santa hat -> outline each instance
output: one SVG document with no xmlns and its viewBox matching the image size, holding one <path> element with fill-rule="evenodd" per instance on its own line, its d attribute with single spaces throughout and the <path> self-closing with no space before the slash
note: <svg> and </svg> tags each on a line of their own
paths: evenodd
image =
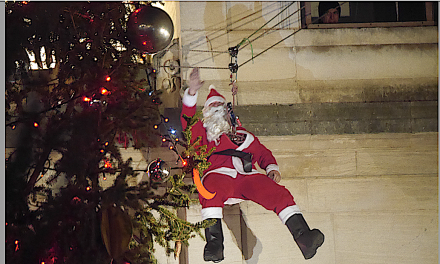
<svg viewBox="0 0 440 264">
<path fill-rule="evenodd" d="M 211 84 L 209 87 L 210 92 L 204 105 L 206 107 L 208 107 L 211 103 L 216 102 L 224 102 L 225 104 L 226 100 L 224 96 L 223 96 L 215 90 L 215 86 Z"/>
</svg>

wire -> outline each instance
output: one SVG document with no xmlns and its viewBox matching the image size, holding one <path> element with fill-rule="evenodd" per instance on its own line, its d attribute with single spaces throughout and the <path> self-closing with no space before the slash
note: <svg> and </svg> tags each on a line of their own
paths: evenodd
<svg viewBox="0 0 440 264">
<path fill-rule="evenodd" d="M 272 48 L 282 42 L 288 38 L 292 36 L 301 30 L 302 29 L 300 29 L 296 31 L 279 41 L 268 48 L 266 49 L 254 56 L 250 59 L 246 61 L 238 66 L 239 68 L 241 67 L 250 61 L 259 56 L 268 50 Z"/>
<path fill-rule="evenodd" d="M 252 56 L 252 58 L 246 61 L 238 66 L 239 68 L 244 65 L 248 63 L 250 61 L 259 56 L 270 49 L 282 42 L 288 38 L 292 36 L 301 30 L 303 29 L 301 28 L 297 30 L 290 34 L 286 37 L 279 41 L 274 44 L 261 52 L 254 56 Z M 324 13 L 323 15 L 319 17 L 312 21 L 312 24 L 318 21 L 323 17 L 326 15 Z M 339 7 L 340 7 L 346 3 L 348 2 L 343 2 L 343 4 L 340 4 Z M 305 14 L 308 15 L 312 15 L 310 14 Z"/>
<path fill-rule="evenodd" d="M 240 47 L 240 46 L 246 39 L 250 39 L 250 37 L 251 37 L 255 34 L 265 26 L 278 16 L 288 8 L 294 3 L 296 2 L 292 2 L 282 10 L 268 21 L 253 33 L 249 36 L 248 37 L 243 39 L 237 46 Z"/>
<path fill-rule="evenodd" d="M 243 38 L 242 42 L 241 44 L 247 41 L 249 42 L 241 48 L 243 48 L 249 45 L 251 45 L 251 42 L 263 36 L 269 34 L 267 31 L 263 33 L 259 36 L 254 39 L 254 40 L 250 41 L 249 38 L 259 31 L 262 28 L 283 12 L 288 8 L 295 2 L 292 2 L 281 11 L 273 17 L 261 27 L 247 38 Z M 211 58 L 213 59 L 219 55 L 223 54 L 224 53 L 228 53 L 228 51 L 203 50 L 194 49 L 174 48 L 170 48 L 167 50 L 178 50 L 188 52 L 197 52 L 214 53 L 218 53 L 217 55 L 213 55 Z M 228 30 L 228 32 L 222 34 L 211 39 L 210 38 L 211 41 L 217 38 L 229 33 L 231 31 L 236 30 L 241 27 L 256 20 L 260 18 L 261 17 L 256 17 L 258 18 L 253 19 L 242 24 L 232 29 Z M 304 8 L 305 7 L 303 7 L 282 20 L 275 25 L 271 28 L 268 30 L 270 30 L 277 26 L 295 14 L 299 11 Z M 243 17 L 235 22 L 232 23 L 234 23 L 238 22 L 259 12 L 263 10 L 263 8 L 262 8 L 251 14 L 244 17 Z M 267 13 L 268 15 L 276 10 L 273 10 Z M 272 6 L 273 4 L 269 6 L 264 8 L 268 8 Z M 209 35 L 212 35 L 218 32 L 218 31 L 211 34 Z M 225 68 L 220 68 L 223 69 L 227 69 Z M 188 44 L 191 45 L 192 43 Z M 209 59 L 204 60 L 205 61 Z M 208 36 L 207 34 L 206 37 Z"/>
<path fill-rule="evenodd" d="M 266 31 L 252 40 L 249 40 L 250 37 L 254 35 L 266 25 L 292 5 L 292 4 L 296 2 L 292 2 L 276 15 L 262 26 L 249 36 L 249 37 L 242 40 L 243 43 L 247 41 L 249 42 L 241 47 L 240 45 L 240 50 L 251 44 L 254 41 L 273 32 L 269 32 L 277 26 L 292 16 L 305 8 L 304 6 L 294 12 L 286 17 Z M 303 29 L 300 28 L 281 40 L 272 45 L 243 63 L 237 67 L 240 67 L 246 64 L 250 61 L 264 53 L 277 45 L 295 34 Z M 178 50 L 197 52 L 216 53 L 218 54 L 211 57 L 213 58 L 225 53 L 230 53 L 227 51 L 201 50 L 184 49 L 183 48 Z M 180 68 L 190 68 L 211 69 L 229 70 L 229 67 L 209 67 L 199 66 L 201 67 L 193 66 L 173 66 Z M 253 13 L 236 21 L 240 21 L 257 13 L 263 9 L 261 9 Z M 254 19 L 234 28 L 236 29 L 259 18 Z M 312 21 L 312 24 L 320 20 L 325 14 Z M 344 2 L 338 6 L 341 7 L 348 2 Z M 203 62 L 211 58 L 208 58 L 200 62 Z M 163 65 L 159 67 L 171 67 Z M 306 14 L 306 16 L 311 16 L 311 14 Z M 218 36 L 212 39 L 220 37 Z M 223 35 L 228 33 L 224 33 Z"/>
<path fill-rule="evenodd" d="M 215 37 L 209 39 L 213 40 L 218 38 L 227 34 L 231 31 L 236 30 L 241 27 L 254 21 L 260 18 L 260 16 L 259 16 L 234 28 L 228 30 L 226 26 L 226 28 L 223 28 L 211 33 L 211 34 L 206 35 L 206 37 L 209 37 L 215 34 L 224 30 L 226 30 L 227 31 Z M 260 9 L 252 13 L 234 21 L 229 24 L 232 24 L 237 23 L 258 13 L 264 9 L 270 8 L 272 6 L 277 3 L 274 3 L 266 7 Z M 207 31 L 209 28 L 210 27 L 206 28 L 205 27 L 204 31 Z M 268 13 L 271 13 L 275 11 L 276 10 L 273 10 Z M 189 46 L 193 44 L 194 43 L 188 43 Z M 195 47 L 197 47 L 203 44 L 200 44 Z M 189 50 L 192 51 L 198 51 L 196 50 Z"/>
<path fill-rule="evenodd" d="M 231 31 L 235 30 L 260 18 L 260 16 L 257 17 L 231 29 L 227 29 L 227 27 L 219 29 L 209 34 L 204 36 L 206 38 L 210 37 L 213 35 L 222 31 L 227 31 L 225 32 L 212 38 L 208 39 L 213 40 L 223 36 L 227 34 Z M 252 16 L 262 11 L 269 8 L 278 3 L 274 3 L 263 8 L 259 9 L 254 12 L 250 14 L 240 18 L 230 23 L 231 24 L 233 24 L 241 21 L 251 17 Z M 211 51 L 195 49 L 183 49 L 175 48 L 169 47 L 171 48 L 165 49 L 165 51 L 172 50 L 183 50 L 189 52 L 203 52 L 222 53 L 229 53 L 226 51 Z M 195 44 L 195 42 L 198 42 L 203 38 L 201 37 L 195 41 L 189 43 L 188 46 Z M 208 31 L 210 27 L 211 28 L 215 26 L 214 24 L 213 26 L 205 28 L 203 31 Z M 201 44 L 194 46 L 197 47 L 202 46 L 202 42 Z M 268 12 L 268 14 L 273 12 L 276 10 L 273 10 Z M 240 14 L 236 15 L 237 16 Z"/>
<path fill-rule="evenodd" d="M 162 65 L 164 66 L 160 66 L 158 67 L 163 67 L 163 68 L 167 67 L 180 68 L 191 68 L 189 69 L 193 68 L 206 69 L 226 69 L 230 70 L 229 69 L 228 67 L 217 67 L 201 66 L 168 66 Z"/>
<path fill-rule="evenodd" d="M 250 44 L 252 42 L 253 42 L 263 36 L 269 33 L 267 32 L 269 31 L 273 29 L 277 26 L 282 23 L 289 18 L 294 15 L 298 12 L 305 8 L 306 7 L 302 7 L 291 14 L 273 26 L 269 29 L 268 30 L 268 31 L 264 32 L 263 33 L 252 40 L 249 40 L 248 44 L 244 45 L 245 46 L 240 47 L 240 50 L 244 48 Z"/>
</svg>

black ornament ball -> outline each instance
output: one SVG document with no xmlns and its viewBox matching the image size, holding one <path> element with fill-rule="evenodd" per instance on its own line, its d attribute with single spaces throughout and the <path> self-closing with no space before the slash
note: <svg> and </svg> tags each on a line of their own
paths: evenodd
<svg viewBox="0 0 440 264">
<path fill-rule="evenodd" d="M 131 15 L 128 21 L 127 30 L 130 42 L 139 50 L 151 54 L 153 54 L 166 48 L 170 43 L 173 38 L 174 30 L 173 22 L 168 14 L 163 10 L 159 8 L 148 5 L 135 10 Z"/>
<path fill-rule="evenodd" d="M 148 174 L 151 182 L 162 182 L 166 180 L 167 180 L 170 175 L 170 170 L 167 166 L 166 162 L 158 158 L 150 163 L 148 167 Z"/>
</svg>

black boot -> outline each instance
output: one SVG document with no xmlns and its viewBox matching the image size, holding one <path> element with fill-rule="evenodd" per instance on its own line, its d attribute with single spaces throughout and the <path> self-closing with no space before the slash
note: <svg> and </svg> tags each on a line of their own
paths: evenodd
<svg viewBox="0 0 440 264">
<path fill-rule="evenodd" d="M 287 227 L 293 236 L 295 241 L 299 247 L 305 259 L 309 259 L 313 257 L 316 253 L 317 248 L 323 244 L 324 240 L 324 235 L 320 230 L 316 229 L 311 230 L 305 221 L 302 214 L 295 214 L 289 218 L 286 222 Z"/>
<path fill-rule="evenodd" d="M 215 218 L 216 222 L 214 225 L 209 227 L 205 229 L 205 234 L 207 242 L 205 246 L 203 256 L 205 261 L 213 261 L 214 263 L 218 263 L 224 259 L 224 256 L 223 252 L 224 248 L 223 244 L 224 240 L 222 229 L 221 218 Z M 213 219 L 208 219 L 211 220 Z"/>
</svg>

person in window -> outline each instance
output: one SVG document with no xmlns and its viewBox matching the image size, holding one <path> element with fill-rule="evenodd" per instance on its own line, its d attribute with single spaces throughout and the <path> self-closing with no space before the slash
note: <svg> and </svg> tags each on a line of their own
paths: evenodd
<svg viewBox="0 0 440 264">
<path fill-rule="evenodd" d="M 319 11 L 319 15 L 321 23 L 328 24 L 338 23 L 339 21 L 341 10 L 341 6 L 340 8 L 339 2 L 328 1 L 321 1 L 323 2 L 319 2 L 319 6 L 318 7 Z"/>
<path fill-rule="evenodd" d="M 251 200 L 276 213 L 282 222 L 289 230 L 302 253 L 305 259 L 312 258 L 316 253 L 317 248 L 324 243 L 324 235 L 317 229 L 310 230 L 299 208 L 296 204 L 290 192 L 284 186 L 277 184 L 282 178 L 276 161 L 270 150 L 265 147 L 256 136 L 244 129 L 239 122 L 233 122 L 231 113 L 227 110 L 225 98 L 215 90 L 214 86 L 210 85 L 210 91 L 202 111 L 203 115 L 202 120 L 198 120 L 191 128 L 192 135 L 191 143 L 200 137 L 202 145 L 207 145 L 207 151 L 215 147 L 214 153 L 207 159 L 211 164 L 203 173 L 202 182 L 203 188 L 215 196 L 206 198 L 199 191 L 199 200 L 202 206 L 201 214 L 203 220 L 214 219 L 216 224 L 205 229 L 206 241 L 203 256 L 205 261 L 219 262 L 223 260 L 224 240 L 221 221 L 223 217 L 223 208 L 225 204 L 233 204 L 245 200 Z M 187 127 L 188 117 L 195 116 L 198 93 L 204 82 L 200 80 L 198 68 L 194 68 L 190 75 L 189 88 L 185 90 L 182 100 L 182 108 L 181 121 L 183 130 Z M 236 93 L 237 89 L 236 82 L 232 82 L 232 94 Z M 266 174 L 257 171 L 255 163 L 265 170 Z"/>
</svg>

